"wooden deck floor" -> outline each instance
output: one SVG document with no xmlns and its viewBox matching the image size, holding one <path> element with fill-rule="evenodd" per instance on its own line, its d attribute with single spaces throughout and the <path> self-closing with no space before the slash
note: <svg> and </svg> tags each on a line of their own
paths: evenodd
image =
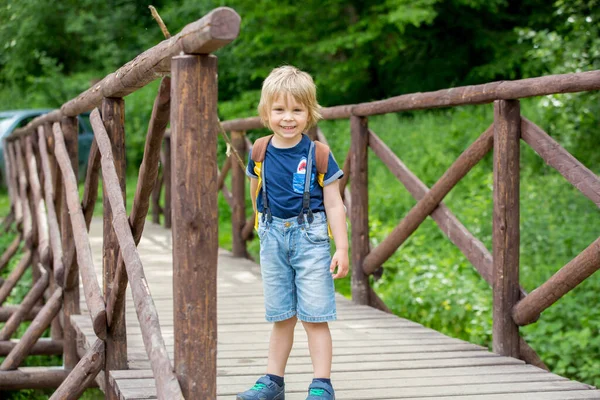
<svg viewBox="0 0 600 400">
<path fill-rule="evenodd" d="M 525 400 L 580 399 L 600 399 L 600 391 L 583 384 L 544 371 L 515 359 L 495 355 L 481 347 L 448 337 L 418 324 L 365 306 L 358 306 L 338 294 L 338 321 L 330 324 L 334 343 L 334 355 L 332 377 L 338 399 L 451 399 L 488 400 L 521 399 Z M 218 278 L 218 399 L 235 399 L 235 393 L 248 389 L 265 370 L 270 324 L 264 321 L 259 266 L 252 262 L 233 258 L 226 250 L 219 253 Z M 139 248 L 145 271 L 154 300 L 159 312 L 163 335 L 173 359 L 173 326 L 171 232 L 148 222 Z M 156 393 L 149 362 L 145 353 L 136 315 L 130 299 L 127 310 L 128 355 L 130 370 L 112 372 L 111 379 L 117 386 L 122 399 L 155 399 Z M 307 386 L 313 377 L 306 336 L 298 323 L 294 346 L 286 373 L 286 399 L 291 400 L 305 399 Z M 82 315 L 73 317 L 82 340 L 82 351 L 95 339 L 82 295 Z M 90 237 L 96 267 L 100 281 L 101 262 L 102 224 L 100 220 L 93 220 Z"/>
</svg>

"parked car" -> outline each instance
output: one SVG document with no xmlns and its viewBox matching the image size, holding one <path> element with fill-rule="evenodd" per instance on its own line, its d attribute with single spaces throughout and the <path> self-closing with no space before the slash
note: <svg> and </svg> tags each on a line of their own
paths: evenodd
<svg viewBox="0 0 600 400">
<path fill-rule="evenodd" d="M 12 133 L 15 129 L 23 127 L 35 118 L 51 111 L 51 109 L 29 109 L 23 110 L 0 111 L 0 185 L 6 188 L 6 171 L 3 150 L 4 143 L 3 139 Z M 80 182 L 85 176 L 89 152 L 93 138 L 93 133 L 89 119 L 89 113 L 78 115 L 79 137 L 79 152 L 78 161 Z"/>
</svg>

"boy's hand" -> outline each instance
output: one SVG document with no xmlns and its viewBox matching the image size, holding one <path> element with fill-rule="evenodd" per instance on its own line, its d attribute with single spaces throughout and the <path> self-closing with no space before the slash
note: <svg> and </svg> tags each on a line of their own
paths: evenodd
<svg viewBox="0 0 600 400">
<path fill-rule="evenodd" d="M 330 271 L 333 275 L 333 279 L 344 278 L 348 274 L 349 266 L 349 260 L 347 251 L 340 250 L 336 250 L 335 254 L 333 255 L 332 260 L 330 266 Z M 334 273 L 337 265 L 337 273 Z"/>
</svg>

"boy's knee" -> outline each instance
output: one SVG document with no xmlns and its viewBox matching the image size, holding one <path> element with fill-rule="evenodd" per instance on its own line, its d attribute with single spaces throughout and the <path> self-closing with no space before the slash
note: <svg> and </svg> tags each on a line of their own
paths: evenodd
<svg viewBox="0 0 600 400">
<path fill-rule="evenodd" d="M 326 322 L 312 322 L 302 321 L 303 326 L 307 332 L 308 331 L 315 330 L 328 329 L 328 323 Z"/>
<path fill-rule="evenodd" d="M 295 327 L 296 324 L 298 320 L 296 316 L 292 316 L 291 318 L 281 321 L 274 322 L 275 325 L 281 327 Z"/>
</svg>

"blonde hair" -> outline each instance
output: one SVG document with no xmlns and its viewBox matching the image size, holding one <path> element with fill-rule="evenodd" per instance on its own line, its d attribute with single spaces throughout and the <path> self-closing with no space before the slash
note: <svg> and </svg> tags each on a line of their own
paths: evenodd
<svg viewBox="0 0 600 400">
<path fill-rule="evenodd" d="M 320 109 L 316 96 L 316 86 L 312 78 L 309 74 L 298 69 L 292 66 L 284 66 L 273 69 L 263 82 L 260 101 L 258 107 L 258 111 L 261 121 L 265 127 L 270 128 L 269 121 L 270 109 L 276 97 L 281 94 L 289 94 L 293 96 L 296 101 L 304 105 L 308 109 L 307 129 L 316 125 L 321 118 Z"/>
</svg>

